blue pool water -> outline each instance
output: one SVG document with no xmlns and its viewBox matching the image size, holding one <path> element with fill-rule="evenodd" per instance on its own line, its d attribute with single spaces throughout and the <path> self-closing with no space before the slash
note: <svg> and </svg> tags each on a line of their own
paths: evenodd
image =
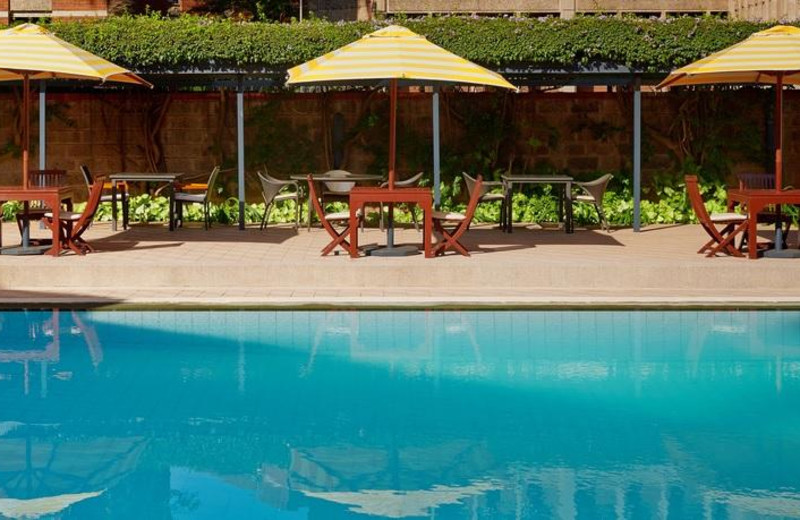
<svg viewBox="0 0 800 520">
<path fill-rule="evenodd" d="M 80 312 L 0 312 L 0 517 L 86 519 L 334 519 L 409 518 L 451 519 L 610 518 L 800 518 L 800 312 Z"/>
</svg>

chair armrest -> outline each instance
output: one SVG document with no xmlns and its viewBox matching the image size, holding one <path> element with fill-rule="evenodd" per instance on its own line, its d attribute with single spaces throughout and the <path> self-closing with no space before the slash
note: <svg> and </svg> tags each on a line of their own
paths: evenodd
<svg viewBox="0 0 800 520">
<path fill-rule="evenodd" d="M 175 185 L 176 189 L 182 190 L 195 191 L 205 191 L 209 188 L 207 183 L 188 183 L 184 184 L 176 183 Z"/>
</svg>

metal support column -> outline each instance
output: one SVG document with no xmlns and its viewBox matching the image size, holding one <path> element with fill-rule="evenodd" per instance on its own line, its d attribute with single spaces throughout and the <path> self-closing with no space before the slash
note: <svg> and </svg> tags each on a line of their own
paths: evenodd
<svg viewBox="0 0 800 520">
<path fill-rule="evenodd" d="M 40 81 L 39 100 L 39 169 L 42 170 L 48 169 L 46 167 L 46 80 Z"/>
<path fill-rule="evenodd" d="M 432 104 L 432 112 L 433 128 L 432 132 L 433 140 L 433 175 L 434 197 L 434 207 L 439 209 L 441 194 L 441 180 L 440 157 L 440 121 L 439 98 L 439 87 L 435 86 L 433 91 Z"/>
<path fill-rule="evenodd" d="M 239 229 L 244 231 L 245 227 L 245 164 L 244 131 L 244 108 L 243 89 L 241 83 L 237 92 L 237 148 L 238 170 L 238 189 L 239 211 Z"/>
<path fill-rule="evenodd" d="M 641 132 L 641 78 L 637 76 L 634 81 L 633 90 L 633 195 L 634 199 L 633 230 L 639 233 L 641 226 Z"/>
</svg>

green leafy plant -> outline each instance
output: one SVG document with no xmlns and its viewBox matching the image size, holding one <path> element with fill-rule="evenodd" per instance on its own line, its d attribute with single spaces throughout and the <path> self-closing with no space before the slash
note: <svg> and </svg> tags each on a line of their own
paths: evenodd
<svg viewBox="0 0 800 520">
<path fill-rule="evenodd" d="M 503 17 L 481 18 L 443 16 L 402 20 L 403 24 L 441 46 L 466 58 L 492 67 L 517 65 L 562 66 L 607 62 L 633 67 L 646 72 L 664 72 L 695 60 L 742 40 L 754 32 L 766 27 L 764 24 L 707 17 L 683 17 L 660 20 L 627 17 L 579 16 L 572 19 Z M 313 19 L 299 23 L 242 22 L 230 19 L 185 15 L 174 18 L 164 18 L 155 14 L 146 16 L 121 16 L 98 20 L 67 21 L 55 20 L 47 24 L 55 33 L 68 41 L 115 62 L 138 70 L 198 66 L 205 67 L 248 66 L 285 68 L 324 54 L 394 21 L 382 20 L 363 22 L 334 23 Z"/>
</svg>

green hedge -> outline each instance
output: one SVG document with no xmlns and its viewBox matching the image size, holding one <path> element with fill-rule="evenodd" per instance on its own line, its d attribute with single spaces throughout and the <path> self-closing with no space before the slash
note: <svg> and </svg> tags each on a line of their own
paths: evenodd
<svg viewBox="0 0 800 520">
<path fill-rule="evenodd" d="M 665 72 L 737 42 L 766 26 L 756 23 L 724 20 L 712 17 L 693 18 L 685 17 L 662 20 L 625 17 L 579 17 L 569 20 L 554 18 L 474 18 L 445 16 L 395 21 L 426 36 L 432 41 L 468 59 L 497 68 L 520 63 L 538 66 L 568 66 L 600 61 L 630 66 L 646 72 Z M 48 26 L 62 38 L 119 64 L 139 70 L 193 66 L 250 66 L 283 68 L 306 61 L 345 44 L 390 22 L 387 21 L 338 23 L 316 20 L 286 24 L 258 22 L 242 22 L 185 15 L 177 18 L 163 18 L 156 16 L 124 16 L 92 21 L 53 21 Z"/>
</svg>

